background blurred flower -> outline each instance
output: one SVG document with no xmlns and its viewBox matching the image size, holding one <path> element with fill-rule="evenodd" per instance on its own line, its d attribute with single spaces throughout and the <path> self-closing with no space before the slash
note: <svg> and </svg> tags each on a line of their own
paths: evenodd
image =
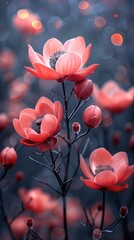
<svg viewBox="0 0 134 240">
<path fill-rule="evenodd" d="M 4 70 L 8 70 L 12 69 L 15 65 L 16 63 L 16 59 L 17 61 L 15 53 L 10 49 L 3 49 L 2 53 L 1 51 L 0 54 L 0 69 Z"/>
</svg>

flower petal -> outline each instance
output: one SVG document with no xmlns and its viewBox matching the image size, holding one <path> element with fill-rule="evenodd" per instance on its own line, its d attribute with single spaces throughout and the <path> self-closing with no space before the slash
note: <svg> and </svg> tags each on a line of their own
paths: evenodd
<svg viewBox="0 0 134 240">
<path fill-rule="evenodd" d="M 41 75 L 34 69 L 30 67 L 25 66 L 25 69 L 31 73 L 33 75 L 38 78 L 41 78 Z"/>
<path fill-rule="evenodd" d="M 80 167 L 85 176 L 90 179 L 93 180 L 93 178 L 94 178 L 92 173 L 90 169 L 84 160 L 81 154 L 80 159 Z"/>
<path fill-rule="evenodd" d="M 126 190 L 124 189 L 128 188 L 128 184 L 124 184 L 119 186 L 118 185 L 114 185 L 110 187 L 107 187 L 107 190 L 108 188 L 111 192 L 112 191 L 116 192 Z"/>
<path fill-rule="evenodd" d="M 80 36 L 79 36 L 75 38 L 71 41 L 67 50 L 67 52 L 76 52 L 82 56 L 84 52 L 85 48 L 86 47 L 84 38 Z"/>
<path fill-rule="evenodd" d="M 37 146 L 39 144 L 34 142 L 33 142 L 28 139 L 23 139 L 19 141 L 23 144 L 23 145 L 32 147 L 33 146 Z"/>
<path fill-rule="evenodd" d="M 49 139 L 49 142 L 48 140 L 38 145 L 38 148 L 42 151 L 46 151 L 54 148 L 57 142 L 57 139 L 54 137 L 53 137 Z"/>
<path fill-rule="evenodd" d="M 111 165 L 112 161 L 112 155 L 104 148 L 99 148 L 95 150 L 91 153 L 89 161 L 89 163 L 91 167 L 92 172 L 95 174 L 95 169 L 98 168 L 96 167 L 100 165 L 104 166 L 107 165 Z"/>
<path fill-rule="evenodd" d="M 64 47 L 62 43 L 57 39 L 56 38 L 52 38 L 48 40 L 45 44 L 43 48 L 43 56 L 45 60 L 45 62 L 49 63 L 48 62 L 50 57 L 51 56 L 55 53 L 59 51 L 64 51 Z"/>
<path fill-rule="evenodd" d="M 50 114 L 46 114 L 43 118 L 41 123 L 41 127 L 40 129 L 41 133 L 47 132 L 49 137 L 50 137 L 55 134 L 58 126 L 58 122 L 55 116 Z"/>
<path fill-rule="evenodd" d="M 38 115 L 43 116 L 41 115 L 52 114 L 54 115 L 54 113 L 53 108 L 49 107 L 51 106 L 45 103 L 41 102 L 37 104 L 35 108 L 35 109 L 38 114 Z"/>
<path fill-rule="evenodd" d="M 36 52 L 35 52 L 31 46 L 32 45 L 28 45 L 28 50 L 29 58 L 32 64 L 33 65 L 36 61 L 38 63 L 42 63 L 43 65 L 43 63 Z"/>
<path fill-rule="evenodd" d="M 55 101 L 57 102 L 54 102 L 53 106 L 54 114 L 56 117 L 58 121 L 58 126 L 61 121 L 63 116 L 63 108 L 60 102 L 59 101 Z"/>
<path fill-rule="evenodd" d="M 79 82 L 86 78 L 87 76 L 91 74 L 98 68 L 99 64 L 93 64 L 85 68 L 83 68 L 79 70 L 67 78 L 67 80 L 69 80 L 75 82 Z"/>
<path fill-rule="evenodd" d="M 26 135 L 21 127 L 18 119 L 13 119 L 13 125 L 16 131 L 21 137 L 26 138 Z"/>
<path fill-rule="evenodd" d="M 118 179 L 117 183 L 123 182 L 122 181 L 126 175 L 128 171 L 128 165 L 127 164 L 123 164 L 115 171 L 115 175 L 116 174 Z"/>
<path fill-rule="evenodd" d="M 74 39 L 74 38 L 67 40 L 64 44 L 64 49 L 67 53 L 68 48 L 70 44 Z"/>
<path fill-rule="evenodd" d="M 92 47 L 92 46 L 93 45 L 89 44 L 84 51 L 82 58 L 83 62 L 82 66 L 84 66 L 87 62 L 90 56 L 91 51 Z"/>
<path fill-rule="evenodd" d="M 81 177 L 80 176 L 81 181 L 88 187 L 94 189 L 102 189 L 102 186 L 100 186 L 93 181 L 89 179 L 84 179 Z"/>
<path fill-rule="evenodd" d="M 34 109 L 30 108 L 25 108 L 27 109 L 23 109 L 20 113 L 20 117 L 22 114 L 27 114 L 33 117 L 34 118 L 36 118 L 38 116 L 35 111 Z"/>
<path fill-rule="evenodd" d="M 82 59 L 81 58 L 79 54 L 75 53 L 67 53 L 63 54 L 57 61 L 56 64 L 56 71 L 63 76 L 69 75 L 74 73 L 80 68 Z"/>
<path fill-rule="evenodd" d="M 130 166 L 129 166 L 126 174 L 122 180 L 122 182 L 126 181 L 134 172 L 134 165 Z"/>
<path fill-rule="evenodd" d="M 116 153 L 116 154 L 112 156 L 112 165 L 115 171 L 119 168 L 120 168 L 121 165 L 124 164 L 128 165 L 128 158 L 126 153 L 124 152 L 120 152 Z"/>
<path fill-rule="evenodd" d="M 106 187 L 112 186 L 112 185 L 116 184 L 118 179 L 117 178 L 116 174 L 114 172 L 107 170 L 103 171 L 102 171 L 95 176 L 94 178 L 94 182 L 99 185 L 105 188 Z"/>
<path fill-rule="evenodd" d="M 47 132 L 42 133 L 38 133 L 33 130 L 34 129 L 29 128 L 25 128 L 25 134 L 27 135 L 27 139 L 31 140 L 32 141 L 37 143 L 45 141 L 45 140 L 49 137 Z"/>
<path fill-rule="evenodd" d="M 53 102 L 49 99 L 48 98 L 43 96 L 44 97 L 40 97 L 36 104 L 36 106 L 40 103 L 44 103 L 48 104 L 52 109 L 53 107 Z"/>
<path fill-rule="evenodd" d="M 22 129 L 29 128 L 34 120 L 35 120 L 33 116 L 25 113 L 24 113 L 22 114 L 21 114 L 19 119 L 20 123 L 20 125 Z"/>
<path fill-rule="evenodd" d="M 38 63 L 34 63 L 34 66 L 36 70 L 40 76 L 41 79 L 48 80 L 56 80 L 61 78 L 62 76 L 53 69 L 49 67 L 48 67 L 45 65 Z"/>
</svg>

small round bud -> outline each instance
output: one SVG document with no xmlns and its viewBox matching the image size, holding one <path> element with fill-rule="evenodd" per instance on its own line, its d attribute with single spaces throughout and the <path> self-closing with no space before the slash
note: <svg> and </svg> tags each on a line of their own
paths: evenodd
<svg viewBox="0 0 134 240">
<path fill-rule="evenodd" d="M 102 203 L 100 203 L 97 205 L 97 209 L 98 211 L 102 211 L 103 210 L 103 206 Z"/>
<path fill-rule="evenodd" d="M 121 139 L 121 132 L 118 131 L 114 133 L 112 137 L 112 142 L 114 145 L 118 145 Z"/>
<path fill-rule="evenodd" d="M 129 144 L 130 148 L 133 153 L 134 151 L 134 134 L 130 137 Z"/>
<path fill-rule="evenodd" d="M 75 133 L 79 133 L 81 129 L 81 124 L 80 126 L 79 122 L 74 122 L 72 125 L 72 129 L 74 132 Z"/>
<path fill-rule="evenodd" d="M 93 85 L 92 80 L 84 80 L 79 83 L 76 83 L 74 89 L 74 93 L 77 98 L 81 100 L 85 100 L 92 94 L 93 90 Z"/>
<path fill-rule="evenodd" d="M 126 206 L 122 206 L 120 209 L 120 216 L 121 218 L 125 218 L 127 216 L 128 212 L 128 208 Z"/>
<path fill-rule="evenodd" d="M 34 223 L 33 219 L 31 218 L 27 218 L 26 220 L 26 224 L 28 228 L 29 228 L 33 227 Z"/>
<path fill-rule="evenodd" d="M 101 238 L 102 232 L 101 230 L 96 228 L 93 232 L 93 240 L 99 240 Z"/>
<path fill-rule="evenodd" d="M 93 128 L 97 128 L 101 121 L 102 117 L 102 113 L 101 109 L 98 106 L 92 105 L 88 107 L 87 107 L 84 112 L 83 115 L 83 119 L 84 123 L 88 126 L 86 127 Z"/>
<path fill-rule="evenodd" d="M 15 164 L 17 160 L 17 154 L 14 148 L 13 147 L 9 148 L 11 147 L 7 147 L 3 149 L 0 154 L 0 164 L 4 167 L 8 169 L 11 168 L 14 164 L 15 166 Z"/>
<path fill-rule="evenodd" d="M 22 171 L 18 171 L 15 176 L 16 183 L 17 182 L 18 182 L 22 181 L 24 177 L 24 173 Z"/>
<path fill-rule="evenodd" d="M 133 124 L 130 122 L 129 122 L 125 124 L 125 130 L 127 134 L 128 132 L 128 134 L 132 132 L 133 128 Z"/>
</svg>

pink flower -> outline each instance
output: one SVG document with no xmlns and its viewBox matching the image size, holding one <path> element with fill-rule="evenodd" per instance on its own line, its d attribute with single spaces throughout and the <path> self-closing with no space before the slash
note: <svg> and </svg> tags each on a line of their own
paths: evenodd
<svg viewBox="0 0 134 240">
<path fill-rule="evenodd" d="M 15 166 L 15 164 L 17 160 L 17 154 L 14 148 L 13 147 L 9 148 L 11 147 L 7 147 L 3 149 L 0 154 L 0 165 L 1 165 L 6 168 L 11 168 L 14 164 Z"/>
<path fill-rule="evenodd" d="M 35 109 L 29 108 L 23 109 L 20 113 L 19 119 L 14 119 L 13 122 L 14 127 L 17 133 L 22 137 L 21 143 L 22 143 L 27 146 L 38 146 L 40 149 L 45 151 L 53 147 L 54 147 L 57 142 L 57 140 L 54 136 L 60 129 L 60 124 L 63 114 L 63 109 L 59 101 L 54 102 L 54 103 L 49 100 L 49 99 L 45 97 L 41 97 L 38 101 L 35 107 Z"/>
<path fill-rule="evenodd" d="M 89 163 L 89 167 L 86 163 L 83 158 L 84 157 L 81 157 L 80 162 L 80 166 L 82 171 L 87 178 L 88 179 L 83 179 L 85 178 L 81 177 L 82 182 L 90 188 L 97 189 L 108 189 L 116 192 L 124 190 L 126 188 L 128 188 L 128 184 L 123 183 L 134 173 L 134 165 L 130 166 L 128 166 L 128 158 L 126 153 L 124 152 L 119 152 L 112 156 L 105 148 L 98 148 L 91 153 Z"/>
<path fill-rule="evenodd" d="M 94 84 L 94 90 L 92 95 L 96 102 L 100 107 L 108 110 L 113 113 L 119 113 L 124 111 L 125 110 L 133 103 L 134 99 L 134 89 L 133 87 L 126 91 L 120 88 L 120 87 L 116 82 L 112 81 L 108 81 L 103 85 L 101 89 L 99 89 L 97 85 Z"/>
<path fill-rule="evenodd" d="M 35 76 L 44 80 L 54 80 L 63 81 L 64 79 L 69 80 L 74 82 L 78 82 L 82 80 L 92 73 L 94 72 L 94 71 L 98 66 L 98 64 L 93 64 L 85 68 L 82 67 L 86 64 L 90 55 L 91 48 L 91 44 L 90 44 L 86 47 L 85 41 L 83 37 L 82 36 L 78 36 L 78 37 L 71 39 L 70 39 L 63 44 L 57 39 L 55 38 L 50 39 L 44 44 L 43 51 L 43 56 L 35 52 L 31 46 L 29 44 L 29 57 L 31 62 L 33 66 L 33 68 L 27 67 L 25 68 Z"/>
</svg>

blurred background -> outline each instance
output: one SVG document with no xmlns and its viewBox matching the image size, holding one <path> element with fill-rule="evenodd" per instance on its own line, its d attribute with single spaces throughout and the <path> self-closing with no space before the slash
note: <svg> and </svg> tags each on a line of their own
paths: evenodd
<svg viewBox="0 0 134 240">
<path fill-rule="evenodd" d="M 31 66 L 28 55 L 28 44 L 32 45 L 35 51 L 42 54 L 43 45 L 49 39 L 54 37 L 58 39 L 63 43 L 67 40 L 79 36 L 83 36 L 87 44 L 92 43 L 92 48 L 91 55 L 87 65 L 98 63 L 100 64 L 99 68 L 89 77 L 100 87 L 109 80 L 115 81 L 122 88 L 126 91 L 134 85 L 134 1 L 118 0 L 92 0 L 88 1 L 72 0 L 0 0 L 0 132 L 0 150 L 7 146 L 15 147 L 18 152 L 19 157 L 16 165 L 8 174 L 7 180 L 3 187 L 4 191 L 6 205 L 9 209 L 9 216 L 16 207 L 20 208 L 20 202 L 18 199 L 18 189 L 23 186 L 29 188 L 41 185 L 30 178 L 30 176 L 35 176 L 41 178 L 47 177 L 51 182 L 51 176 L 46 170 L 42 170 L 40 166 L 32 162 L 28 156 L 33 156 L 33 151 L 29 148 L 23 147 L 18 143 L 20 138 L 13 128 L 12 123 L 12 119 L 19 116 L 19 112 L 26 107 L 34 107 L 37 101 L 40 96 L 46 96 L 52 99 L 59 99 L 51 90 L 60 91 L 62 86 L 56 81 L 44 81 L 37 79 L 25 70 L 24 66 Z M 134 109 L 133 104 L 121 114 L 113 115 L 104 111 L 105 120 L 97 130 L 91 131 L 89 141 L 91 146 L 85 150 L 85 158 L 88 158 L 89 155 L 95 148 L 104 146 L 113 154 L 119 151 L 126 151 L 129 157 L 130 164 L 134 164 L 134 130 L 133 126 L 134 120 Z M 105 239 L 116 239 L 117 237 L 121 240 L 134 239 L 134 213 L 133 200 L 134 192 L 133 179 L 130 180 L 130 185 L 129 189 L 122 193 L 108 193 L 107 200 L 109 214 L 107 219 L 117 219 L 120 205 L 126 205 L 130 208 L 130 212 L 126 221 L 117 226 L 115 233 L 107 235 Z M 74 182 L 68 196 L 76 198 L 82 205 L 88 207 L 97 204 L 101 201 L 101 197 L 98 191 L 87 189 L 79 180 Z M 80 239 L 84 236 L 85 240 L 90 239 L 88 229 L 83 228 L 76 220 L 75 224 L 70 226 L 70 240 L 75 238 Z M 48 239 L 64 239 L 61 228 L 58 230 L 62 234 L 52 233 Z M 21 182 L 16 182 L 15 178 L 17 171 L 22 171 L 25 176 Z M 8 239 L 5 233 L 3 235 L 3 229 L 0 229 L 1 239 L 4 240 Z M 69 92 L 73 85 L 69 82 L 65 84 Z M 81 122 L 81 115 L 74 120 Z M 51 193 L 50 189 L 45 186 L 45 190 Z M 90 99 L 90 103 L 94 103 L 94 99 Z M 74 102 L 72 99 L 72 109 Z M 15 239 L 24 239 L 20 237 Z M 86 107 L 90 104 L 86 103 Z M 81 172 L 77 175 L 80 176 Z M 55 198 L 57 197 L 52 193 Z"/>
</svg>

